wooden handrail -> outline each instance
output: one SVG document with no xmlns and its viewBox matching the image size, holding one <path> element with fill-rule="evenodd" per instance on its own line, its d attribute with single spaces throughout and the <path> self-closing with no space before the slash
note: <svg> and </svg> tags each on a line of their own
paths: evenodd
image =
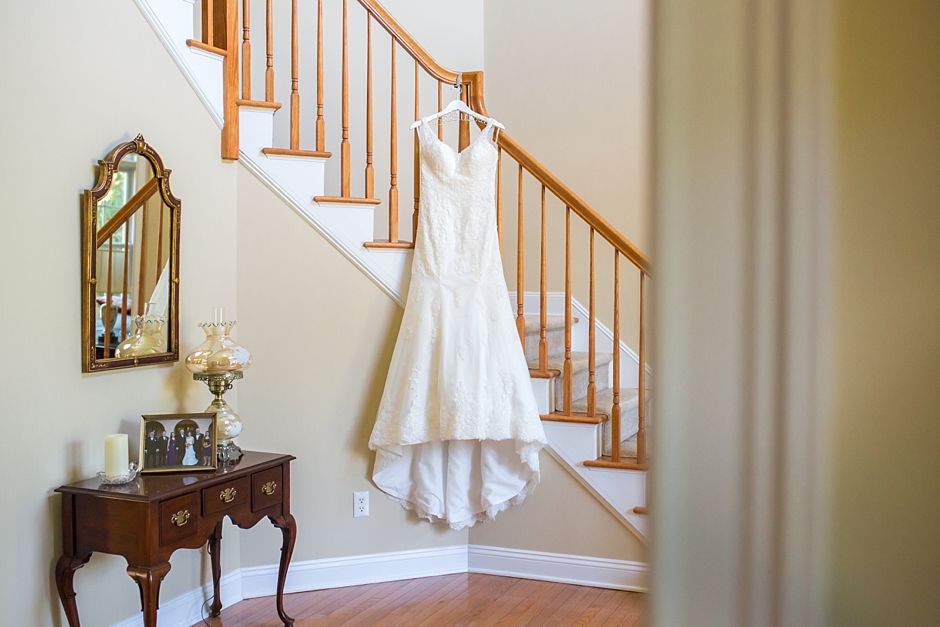
<svg viewBox="0 0 940 627">
<path fill-rule="evenodd" d="M 647 256 L 515 141 L 502 130 L 498 136 L 498 145 L 567 206 L 646 275 L 651 276 L 651 263 Z M 463 84 L 469 87 L 469 105 L 474 111 L 488 116 L 484 99 L 483 71 L 466 72 L 461 75 L 440 65 L 386 9 L 375 0 L 357 0 L 373 17 L 412 57 L 431 76 L 445 83 L 454 85 L 460 75 Z"/>
<path fill-rule="evenodd" d="M 424 70 L 433 77 L 447 84 L 456 85 L 458 73 L 441 66 L 383 6 L 374 0 L 357 0 L 372 16 L 408 53 L 411 57 L 419 63 Z"/>
<path fill-rule="evenodd" d="M 113 235 L 129 218 L 138 208 L 157 192 L 158 188 L 158 178 L 151 178 L 101 227 L 96 235 L 96 247 L 99 247 Z"/>
<path fill-rule="evenodd" d="M 499 131 L 498 144 L 504 151 L 524 167 L 530 174 L 577 214 L 604 239 L 612 245 L 646 275 L 651 276 L 651 263 L 646 255 L 549 171 L 503 131 Z M 471 108 L 477 109 L 471 104 Z"/>
</svg>

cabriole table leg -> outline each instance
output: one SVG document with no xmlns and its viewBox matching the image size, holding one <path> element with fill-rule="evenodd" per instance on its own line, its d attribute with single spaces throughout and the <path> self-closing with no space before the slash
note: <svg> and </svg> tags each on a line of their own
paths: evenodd
<svg viewBox="0 0 940 627">
<path fill-rule="evenodd" d="M 282 531 L 283 540 L 278 574 L 276 604 L 279 617 L 286 627 L 293 625 L 294 619 L 287 615 L 284 609 L 283 597 L 287 574 L 296 538 L 296 524 L 293 516 L 288 513 L 283 516 L 271 519 L 273 524 Z"/>
<path fill-rule="evenodd" d="M 208 548 L 211 560 L 211 564 L 213 584 L 213 596 L 212 603 L 209 609 L 211 617 L 218 617 L 222 609 L 222 604 L 220 596 L 221 566 L 220 553 L 222 535 L 223 519 L 219 520 L 208 542 Z"/>
<path fill-rule="evenodd" d="M 142 567 L 128 566 L 126 570 L 129 576 L 137 582 L 140 592 L 144 627 L 157 627 L 157 613 L 159 606 L 159 592 L 162 581 L 172 566 L 167 562 L 151 567 Z"/>
<path fill-rule="evenodd" d="M 58 591 L 70 627 L 80 627 L 78 612 L 75 599 L 76 595 L 73 586 L 73 580 L 75 571 L 85 565 L 89 561 L 90 556 L 81 557 L 67 556 L 63 555 L 58 561 L 56 567 L 55 578 Z"/>
</svg>

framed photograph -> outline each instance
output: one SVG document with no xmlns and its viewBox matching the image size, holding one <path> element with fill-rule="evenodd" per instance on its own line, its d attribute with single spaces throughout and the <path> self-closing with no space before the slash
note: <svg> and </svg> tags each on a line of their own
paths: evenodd
<svg viewBox="0 0 940 627">
<path fill-rule="evenodd" d="M 142 415 L 140 431 L 140 458 L 139 465 L 142 473 L 185 472 L 209 471 L 217 469 L 217 444 L 215 440 L 215 414 L 200 413 L 198 414 L 180 414 Z"/>
</svg>

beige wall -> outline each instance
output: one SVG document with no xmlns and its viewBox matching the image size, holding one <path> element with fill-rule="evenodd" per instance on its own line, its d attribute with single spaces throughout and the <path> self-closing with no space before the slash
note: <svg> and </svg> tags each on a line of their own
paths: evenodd
<svg viewBox="0 0 940 627">
<path fill-rule="evenodd" d="M 134 436 L 141 413 L 202 410 L 210 399 L 207 391 L 190 380 L 180 366 L 153 367 L 82 376 L 80 365 L 80 196 L 95 180 L 94 166 L 113 146 L 142 132 L 172 170 L 172 190 L 182 201 L 181 278 L 181 351 L 185 354 L 202 340 L 196 323 L 210 316 L 214 304 L 226 305 L 235 316 L 236 282 L 228 262 L 211 253 L 210 241 L 232 242 L 236 238 L 235 203 L 237 166 L 219 161 L 219 131 L 132 1 L 106 0 L 92 3 L 4 3 L 0 20 L 0 73 L 6 86 L 0 105 L 0 189 L 4 190 L 3 226 L 0 230 L 0 282 L 5 294 L 0 308 L 3 330 L 0 334 L 0 409 L 4 435 L 0 444 L 0 466 L 6 479 L 0 513 L 0 549 L 5 566 L 0 575 L 0 599 L 4 625 L 31 626 L 62 625 L 52 578 L 53 563 L 60 551 L 58 518 L 60 498 L 51 491 L 60 484 L 88 477 L 103 469 L 103 436 L 120 430 Z M 75 577 L 83 625 L 109 625 L 140 611 L 136 584 L 124 573 L 124 559 L 97 555 Z M 203 564 L 193 551 L 176 554 L 162 594 L 165 600 L 195 587 L 204 580 Z M 226 533 L 236 550 L 223 553 L 226 570 L 238 566 L 237 533 Z"/>
<path fill-rule="evenodd" d="M 838 5 L 837 157 L 836 184 L 840 202 L 835 218 L 835 356 L 831 595 L 832 625 L 860 627 L 879 625 L 940 625 L 940 537 L 937 532 L 940 515 L 940 385 L 940 90 L 940 5 L 930 0 L 907 0 L 890 4 L 841 0 Z"/>
<path fill-rule="evenodd" d="M 511 508 L 502 513 L 493 521 L 471 527 L 469 534 L 470 544 L 638 561 L 647 561 L 647 547 L 624 528 L 622 524 L 562 466 L 549 454 L 543 451 L 540 456 L 541 483 L 521 506 Z"/>
</svg>

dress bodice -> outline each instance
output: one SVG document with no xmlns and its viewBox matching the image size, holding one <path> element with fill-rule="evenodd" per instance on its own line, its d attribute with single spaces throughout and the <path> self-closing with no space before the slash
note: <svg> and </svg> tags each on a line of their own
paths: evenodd
<svg viewBox="0 0 940 627">
<path fill-rule="evenodd" d="M 415 264 L 420 271 L 432 276 L 477 280 L 495 264 L 499 264 L 495 208 L 495 171 L 498 161 L 498 153 L 493 137 L 494 127 L 490 124 L 460 153 L 436 137 L 430 124 L 425 123 L 420 126 L 422 168 L 421 173 L 419 221 L 415 253 Z"/>
</svg>

